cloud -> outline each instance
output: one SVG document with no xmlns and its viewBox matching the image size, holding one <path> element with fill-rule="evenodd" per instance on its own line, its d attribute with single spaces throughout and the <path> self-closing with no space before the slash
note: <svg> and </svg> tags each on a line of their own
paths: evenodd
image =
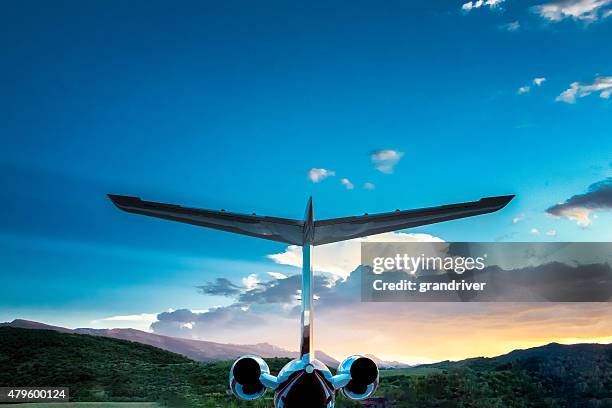
<svg viewBox="0 0 612 408">
<path fill-rule="evenodd" d="M 612 76 L 599 76 L 591 83 L 583 84 L 579 82 L 573 82 L 570 87 L 561 93 L 555 100 L 572 104 L 576 103 L 576 98 L 581 98 L 590 95 L 590 94 L 599 92 L 600 98 L 608 99 L 612 93 Z"/>
<path fill-rule="evenodd" d="M 531 84 L 537 87 L 539 87 L 546 81 L 546 77 L 537 77 L 532 80 Z M 519 95 L 527 93 L 531 91 L 531 87 L 530 85 L 526 85 L 520 87 L 517 92 Z"/>
<path fill-rule="evenodd" d="M 276 272 L 268 272 L 267 274 L 274 279 L 280 280 L 282 279 L 286 279 L 288 276 L 282 273 Z"/>
<path fill-rule="evenodd" d="M 139 314 L 123 315 L 111 316 L 98 319 L 91 321 L 90 324 L 93 328 L 108 328 L 110 325 L 113 328 L 133 328 L 145 331 L 149 330 L 152 323 L 156 321 L 158 315 L 154 313 L 141 313 Z"/>
<path fill-rule="evenodd" d="M 172 310 L 157 315 L 157 320 L 151 324 L 151 330 L 158 334 L 228 343 L 259 343 L 263 340 L 291 349 L 296 349 L 295 337 L 291 335 L 297 327 L 299 322 L 301 275 L 297 274 L 277 280 L 259 283 L 255 289 L 248 291 L 244 290 L 234 297 L 234 303 L 228 306 L 215 308 L 205 311 L 195 311 L 187 309 Z M 336 280 L 332 277 L 318 274 L 313 277 L 313 292 L 315 297 L 317 312 L 328 311 L 340 305 L 349 306 L 361 303 L 359 297 L 361 280 L 359 272 L 354 272 L 351 278 L 345 281 Z"/>
<path fill-rule="evenodd" d="M 493 9 L 499 6 L 504 0 L 477 0 L 475 1 L 471 1 L 464 3 L 461 7 L 463 11 L 468 12 L 472 10 L 473 9 L 477 9 L 485 6 L 491 8 L 489 9 Z"/>
<path fill-rule="evenodd" d="M 254 274 L 242 279 L 244 283 L 245 279 L 249 285 L 245 285 L 238 291 L 227 296 L 235 300 L 234 306 L 243 311 L 250 310 L 252 305 L 271 304 L 282 304 L 293 307 L 299 304 L 298 300 L 301 292 L 301 274 L 287 275 L 276 273 L 268 273 L 274 275 L 272 280 L 263 282 L 259 281 Z M 328 274 L 323 274 L 314 276 L 313 285 L 313 291 L 318 295 L 328 292 L 334 285 L 338 279 Z M 190 312 L 201 315 L 207 313 L 211 310 L 201 310 L 203 311 L 190 310 Z M 184 309 L 179 313 L 189 315 Z M 176 311 L 171 310 L 167 313 L 173 313 Z M 202 294 L 212 294 L 201 291 Z M 192 321 L 190 317 L 187 321 Z"/>
<path fill-rule="evenodd" d="M 90 323 L 94 325 L 106 322 L 136 323 L 144 323 L 148 325 L 154 322 L 157 318 L 157 313 L 138 313 L 140 314 L 124 315 L 104 317 L 100 319 L 92 320 Z"/>
<path fill-rule="evenodd" d="M 316 255 L 315 270 L 319 272 L 326 272 L 341 278 L 345 278 L 360 264 L 361 254 L 361 242 L 443 242 L 443 239 L 426 234 L 418 234 L 400 233 L 392 232 L 361 238 L 338 242 L 317 247 Z M 290 245 L 284 251 L 276 254 L 268 255 L 268 258 L 279 264 L 292 266 L 301 268 L 302 264 L 302 249 L 300 246 Z"/>
<path fill-rule="evenodd" d="M 346 178 L 342 178 L 340 181 L 342 185 L 346 187 L 346 189 L 350 190 L 354 189 L 354 185 L 350 182 L 350 180 Z"/>
<path fill-rule="evenodd" d="M 374 184 L 370 182 L 366 182 L 365 184 L 364 182 L 363 188 L 369 190 L 373 190 L 375 189 L 375 185 Z"/>
<path fill-rule="evenodd" d="M 546 231 L 545 235 L 552 237 L 558 236 L 557 235 L 557 231 L 555 229 L 551 229 L 551 230 Z"/>
<path fill-rule="evenodd" d="M 504 24 L 500 25 L 499 28 L 503 30 L 511 32 L 515 32 L 519 30 L 521 27 L 520 22 L 518 21 L 513 21 L 515 22 L 511 22 Z"/>
<path fill-rule="evenodd" d="M 385 149 L 387 150 L 378 150 L 374 152 L 370 155 L 371 160 L 377 170 L 383 173 L 389 174 L 393 173 L 394 168 L 400 160 L 403 157 L 404 153 L 396 150 Z"/>
<path fill-rule="evenodd" d="M 241 293 L 236 299 L 238 303 L 242 305 L 273 304 L 284 304 L 289 307 L 298 306 L 301 289 L 301 274 L 296 274 L 283 279 L 264 282 L 258 285 L 255 289 Z M 319 296 L 327 294 L 333 288 L 335 280 L 331 277 L 326 275 L 315 275 L 313 279 L 313 292 Z"/>
<path fill-rule="evenodd" d="M 612 210 L 612 177 L 608 177 L 589 186 L 586 193 L 575 195 L 569 198 L 565 202 L 549 207 L 546 211 L 547 214 L 557 217 L 565 217 L 576 222 L 578 226 L 586 227 L 592 224 L 591 215 L 597 211 L 608 211 Z"/>
<path fill-rule="evenodd" d="M 328 177 L 335 176 L 335 172 L 333 171 L 322 168 L 311 168 L 308 173 L 308 177 L 313 183 L 317 183 L 323 180 Z"/>
<path fill-rule="evenodd" d="M 603 16 L 604 18 L 610 15 L 610 10 L 606 9 L 612 2 L 612 0 L 563 0 L 535 6 L 533 10 L 543 18 L 553 22 L 558 22 L 568 18 L 576 20 L 591 22 L 597 20 Z"/>
<path fill-rule="evenodd" d="M 530 86 L 522 86 L 518 89 L 517 94 L 521 95 L 529 92 L 530 90 Z"/>
<path fill-rule="evenodd" d="M 361 303 L 361 268 L 357 268 L 344 280 L 339 280 L 330 288 L 315 281 L 315 293 L 321 297 L 315 304 L 317 340 L 317 347 L 339 359 L 355 353 L 372 353 L 383 359 L 417 363 L 481 356 L 499 355 L 517 348 L 525 348 L 549 343 L 553 341 L 570 343 L 612 340 L 609 331 L 612 321 L 607 304 L 595 303 L 456 303 Z M 282 288 L 280 295 L 272 295 L 276 288 L 273 282 L 260 292 L 250 292 L 230 306 L 200 313 L 183 309 L 158 315 L 159 321 L 152 325 L 153 330 L 160 334 L 228 343 L 247 344 L 267 342 L 292 350 L 297 348 L 296 332 L 299 325 L 298 308 L 294 295 L 299 285 L 299 275 L 293 275 L 291 285 Z M 251 305 L 244 302 L 249 297 L 259 302 Z"/>
<path fill-rule="evenodd" d="M 544 77 L 537 77 L 533 79 L 533 84 L 537 86 L 541 86 L 546 80 L 546 78 Z"/>
<path fill-rule="evenodd" d="M 292 331 L 297 325 L 299 312 L 301 285 L 301 274 L 288 276 L 280 274 L 279 278 L 259 283 L 247 291 L 247 287 L 232 295 L 233 303 L 228 306 L 211 308 L 210 310 L 197 311 L 188 309 L 171 310 L 157 315 L 157 320 L 150 325 L 151 330 L 159 334 L 188 338 L 195 338 L 226 343 L 231 342 L 261 342 L 262 336 L 270 336 L 265 339 L 276 344 L 284 342 L 278 340 L 285 334 Z M 335 279 L 327 275 L 315 275 L 312 284 L 314 294 L 319 299 L 323 296 L 331 298 Z M 284 344 L 294 349 L 296 344 Z"/>
<path fill-rule="evenodd" d="M 574 208 L 569 208 L 557 211 L 558 216 L 562 216 L 576 222 L 578 226 L 585 227 L 591 225 L 592 221 L 590 218 L 591 210 L 586 208 L 576 207 L 572 207 Z M 548 209 L 547 212 L 552 213 Z"/>
<path fill-rule="evenodd" d="M 520 214 L 512 219 L 512 223 L 515 224 L 516 224 L 524 220 L 525 219 L 525 215 L 524 214 Z"/>
<path fill-rule="evenodd" d="M 477 8 L 481 6 L 482 5 L 482 1 L 478 1 L 474 2 L 470 1 L 468 2 L 463 4 L 462 6 L 462 10 L 467 11 L 469 11 L 473 9 L 474 8 Z M 479 6 L 475 7 L 475 2 Z"/>
<path fill-rule="evenodd" d="M 258 286 L 259 282 L 257 275 L 258 274 L 251 274 L 241 279 L 241 281 L 247 292 L 254 289 Z"/>
<path fill-rule="evenodd" d="M 241 293 L 243 287 L 236 285 L 229 280 L 225 278 L 217 278 L 213 283 L 209 282 L 202 286 L 197 287 L 202 294 L 218 296 L 222 296 L 231 297 Z"/>
<path fill-rule="evenodd" d="M 362 267 L 358 267 L 342 279 L 316 274 L 313 283 L 313 291 L 318 299 L 315 304 L 317 339 L 318 347 L 339 360 L 353 353 L 371 353 L 388 360 L 396 360 L 412 363 L 502 354 L 516 348 L 525 348 L 548 343 L 552 341 L 573 343 L 612 340 L 609 331 L 612 320 L 608 306 L 594 303 L 554 304 L 546 303 L 441 303 L 361 302 Z M 255 289 L 248 291 L 244 289 L 234 297 L 231 305 L 200 312 L 184 309 L 159 314 L 151 329 L 160 334 L 228 343 L 250 344 L 266 341 L 293 351 L 298 347 L 296 335 L 299 324 L 299 304 L 300 274 L 295 274 L 282 279 L 259 283 Z M 538 284 L 529 286 L 524 296 L 588 296 L 593 297 L 593 285 L 600 289 L 600 295 L 611 295 L 609 285 L 600 285 L 601 277 L 612 280 L 612 269 L 598 269 L 601 273 L 588 275 L 579 286 L 566 284 L 567 280 L 550 278 L 551 274 L 556 276 L 558 267 L 551 267 L 540 269 L 538 274 L 524 273 L 503 269 L 502 278 L 514 281 L 514 276 L 525 278 L 535 276 Z M 565 265 L 559 274 L 565 277 L 576 265 Z M 318 263 L 320 250 L 326 246 L 317 247 L 316 259 Z M 391 242 L 398 238 L 388 234 Z M 513 286 L 502 283 L 502 287 Z"/>
<path fill-rule="evenodd" d="M 103 322 L 152 322 L 156 320 L 157 314 L 143 313 L 139 314 L 125 315 L 112 316 L 99 319 L 92 321 L 93 324 Z"/>
<path fill-rule="evenodd" d="M 161 313 L 157 315 L 157 320 L 151 324 L 151 330 L 159 334 L 190 338 L 200 338 L 213 339 L 217 341 L 222 341 L 224 337 L 229 335 L 233 332 L 240 331 L 247 331 L 255 329 L 260 330 L 259 325 L 265 322 L 264 317 L 253 313 L 248 309 L 239 304 L 234 304 L 226 307 L 218 307 L 202 312 L 195 312 L 188 309 L 179 309 L 174 311 Z"/>
<path fill-rule="evenodd" d="M 196 286 L 200 293 L 207 295 L 217 296 L 234 297 L 245 291 L 249 291 L 255 289 L 260 283 L 257 274 L 251 274 L 244 277 L 241 280 L 242 285 L 235 284 L 226 278 L 218 278 L 213 282 L 209 282 L 201 286 Z M 269 272 L 268 274 L 273 274 Z"/>
<path fill-rule="evenodd" d="M 535 235 L 539 235 L 540 233 L 539 229 L 535 228 L 533 228 L 530 230 L 530 234 Z"/>
</svg>

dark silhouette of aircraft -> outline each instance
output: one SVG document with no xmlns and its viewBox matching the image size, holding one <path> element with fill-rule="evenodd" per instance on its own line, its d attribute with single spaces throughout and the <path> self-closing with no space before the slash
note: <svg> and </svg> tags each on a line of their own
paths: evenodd
<svg viewBox="0 0 612 408">
<path fill-rule="evenodd" d="M 260 356 L 246 355 L 238 358 L 232 366 L 229 375 L 230 388 L 237 397 L 244 400 L 254 400 L 263 396 L 268 389 L 275 391 L 275 407 L 280 408 L 309 407 L 314 408 L 333 408 L 337 390 L 352 400 L 362 400 L 372 395 L 378 386 L 379 376 L 378 368 L 374 361 L 362 355 L 351 355 L 339 365 L 335 375 L 320 361 L 315 358 L 313 330 L 313 301 L 312 282 L 313 276 L 312 253 L 315 246 L 382 233 L 494 212 L 506 206 L 512 199 L 514 195 L 483 198 L 478 201 L 412 210 L 321 220 L 314 220 L 313 201 L 309 199 L 304 220 L 288 219 L 191 208 L 176 205 L 145 201 L 136 197 L 109 195 L 114 204 L 125 211 L 175 221 L 301 246 L 303 250 L 301 306 L 301 334 L 300 357 L 290 362 L 275 376 L 271 374 L 268 366 Z"/>
</svg>

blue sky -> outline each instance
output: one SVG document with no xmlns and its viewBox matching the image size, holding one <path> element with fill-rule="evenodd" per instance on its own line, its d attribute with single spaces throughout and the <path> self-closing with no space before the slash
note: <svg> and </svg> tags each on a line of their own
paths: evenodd
<svg viewBox="0 0 612 408">
<path fill-rule="evenodd" d="M 496 214 L 410 230 L 452 241 L 539 240 L 610 241 L 610 213 L 603 207 L 588 226 L 547 216 L 544 211 L 612 175 L 612 105 L 606 81 L 612 76 L 612 19 L 608 0 L 593 8 L 588 0 L 526 2 L 506 1 L 499 4 L 462 7 L 463 1 L 309 2 L 138 2 L 13 2 L 5 4 L 1 13 L 0 116 L 0 254 L 0 321 L 21 317 L 71 326 L 88 325 L 95 319 L 184 308 L 203 309 L 231 303 L 227 298 L 200 295 L 194 287 L 222 275 L 237 282 L 246 275 L 296 271 L 265 257 L 285 250 L 284 245 L 121 213 L 104 196 L 110 192 L 199 207 L 300 218 L 309 195 L 314 195 L 316 215 L 322 218 L 474 200 L 487 195 L 518 194 L 509 207 Z M 376 170 L 370 156 L 380 148 L 404 153 L 390 175 Z M 311 167 L 332 170 L 336 175 L 314 183 L 306 176 Z M 339 181 L 347 177 L 355 188 L 348 190 Z M 375 184 L 375 189 L 363 189 L 366 182 Z"/>
</svg>

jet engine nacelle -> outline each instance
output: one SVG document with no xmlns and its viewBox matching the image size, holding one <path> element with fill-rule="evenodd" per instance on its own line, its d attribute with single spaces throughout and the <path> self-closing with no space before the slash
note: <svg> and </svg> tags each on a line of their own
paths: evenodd
<svg viewBox="0 0 612 408">
<path fill-rule="evenodd" d="M 354 355 L 344 360 L 339 366 L 337 371 L 337 375 L 345 375 L 350 378 L 347 384 L 342 387 L 342 393 L 347 397 L 353 400 L 360 400 L 370 396 L 377 390 L 379 379 L 379 371 L 375 362 L 369 358 L 359 355 Z"/>
<path fill-rule="evenodd" d="M 270 371 L 268 366 L 264 360 L 258 356 L 252 355 L 246 355 L 237 359 L 232 366 L 230 372 L 230 387 L 234 395 L 239 398 L 245 400 L 254 400 L 260 397 L 266 392 L 267 388 L 262 382 L 262 377 L 269 375 Z"/>
</svg>

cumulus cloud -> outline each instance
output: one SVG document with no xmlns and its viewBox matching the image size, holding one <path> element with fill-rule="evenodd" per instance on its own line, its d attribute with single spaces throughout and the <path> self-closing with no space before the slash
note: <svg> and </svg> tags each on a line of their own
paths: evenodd
<svg viewBox="0 0 612 408">
<path fill-rule="evenodd" d="M 288 306 L 294 306 L 299 304 L 298 300 L 300 296 L 301 288 L 301 274 L 296 274 L 288 276 L 280 273 L 268 273 L 273 279 L 266 281 L 259 281 L 256 276 L 250 275 L 242 280 L 247 283 L 243 286 L 231 285 L 237 287 L 241 289 L 226 296 L 233 298 L 235 302 L 234 306 L 243 311 L 249 310 L 253 305 L 270 304 L 276 303 Z M 323 274 L 314 276 L 313 287 L 313 291 L 319 295 L 328 292 L 339 279 L 329 274 Z M 215 309 L 209 310 L 188 310 L 193 314 L 201 315 Z M 192 316 L 185 310 L 181 310 L 178 315 L 187 315 Z M 212 293 L 201 291 L 202 294 L 218 294 Z M 173 313 L 177 315 L 174 310 L 171 310 L 166 313 Z M 201 287 L 205 287 L 211 284 L 207 284 Z M 191 322 L 192 320 L 186 319 Z"/>
<path fill-rule="evenodd" d="M 241 293 L 236 299 L 239 304 L 257 305 L 258 304 L 284 304 L 291 307 L 298 305 L 301 291 L 301 274 L 296 274 L 283 279 L 264 282 L 258 285 L 255 289 Z M 315 275 L 313 279 L 313 292 L 319 296 L 324 295 L 333 288 L 335 280 L 331 277 L 327 275 Z"/>
<path fill-rule="evenodd" d="M 462 10 L 466 11 L 470 11 L 471 10 L 474 8 L 474 3 L 471 1 L 467 2 L 462 5 Z M 480 3 L 482 3 L 481 1 Z"/>
<path fill-rule="evenodd" d="M 361 242 L 443 242 L 443 239 L 426 234 L 413 234 L 392 232 L 372 236 L 333 243 L 317 247 L 315 267 L 316 271 L 329 273 L 341 278 L 345 278 L 360 264 L 361 250 Z M 269 255 L 268 258 L 279 264 L 292 266 L 301 268 L 302 264 L 302 249 L 300 246 L 290 245 L 283 252 L 275 254 Z"/>
<path fill-rule="evenodd" d="M 259 282 L 259 280 L 257 276 L 257 274 L 251 274 L 241 279 L 241 281 L 246 291 L 249 291 L 254 289 L 258 286 Z"/>
<path fill-rule="evenodd" d="M 555 229 L 551 229 L 545 232 L 547 233 L 545 233 L 547 236 L 554 237 L 557 235 L 557 231 Z"/>
<path fill-rule="evenodd" d="M 539 235 L 540 233 L 539 229 L 535 228 L 533 228 L 530 230 L 530 234 L 535 235 Z"/>
<path fill-rule="evenodd" d="M 186 309 L 171 310 L 157 315 L 157 320 L 151 324 L 151 330 L 158 334 L 223 342 L 235 342 L 239 343 L 268 341 L 295 350 L 295 336 L 286 334 L 295 332 L 299 322 L 301 275 L 297 274 L 282 279 L 260 282 L 255 289 L 248 291 L 244 290 L 233 297 L 235 302 L 230 305 L 203 311 L 197 311 Z M 315 274 L 313 282 L 313 291 L 316 301 L 317 312 L 324 312 L 344 306 L 350 308 L 360 303 L 360 267 L 344 280 L 336 280 L 328 275 Z"/>
<path fill-rule="evenodd" d="M 608 329 L 612 323 L 609 307 L 598 303 L 393 303 L 363 303 L 360 296 L 362 268 L 358 268 L 345 280 L 338 281 L 329 289 L 321 281 L 315 282 L 315 293 L 321 297 L 316 303 L 317 345 L 338 360 L 355 353 L 372 353 L 382 358 L 410 363 L 420 363 L 446 359 L 462 359 L 467 357 L 499 355 L 513 349 L 531 347 L 555 341 L 572 343 L 611 340 Z M 155 333 L 229 343 L 260 343 L 264 341 L 292 350 L 297 348 L 298 306 L 294 295 L 299 285 L 299 275 L 294 275 L 292 284 L 282 288 L 278 296 L 271 294 L 277 288 L 272 283 L 258 292 L 249 292 L 230 306 L 200 313 L 184 309 L 160 314 L 152 327 Z M 254 299 L 260 303 L 246 304 L 248 298 Z M 385 344 L 385 351 L 380 348 L 380 344 Z M 405 344 L 412 344 L 408 350 Z"/>
<path fill-rule="evenodd" d="M 340 181 L 343 186 L 345 186 L 346 189 L 350 190 L 354 189 L 354 185 L 352 184 L 348 178 L 342 178 Z"/>
<path fill-rule="evenodd" d="M 308 173 L 308 177 L 313 183 L 317 183 L 329 177 L 334 176 L 335 176 L 335 172 L 327 169 L 321 168 L 311 168 Z"/>
<path fill-rule="evenodd" d="M 525 215 L 524 214 L 520 214 L 512 219 L 512 223 L 515 224 L 516 224 L 524 220 L 525 219 Z"/>
<path fill-rule="evenodd" d="M 372 190 L 375 189 L 375 185 L 374 184 L 370 182 L 366 182 L 365 184 L 364 182 L 363 188 L 368 190 Z"/>
<path fill-rule="evenodd" d="M 593 82 L 584 84 L 579 82 L 573 82 L 570 87 L 561 93 L 555 100 L 558 101 L 574 104 L 577 98 L 581 98 L 589 95 L 593 93 L 599 93 L 600 98 L 608 99 L 612 93 L 612 76 L 597 76 Z"/>
<path fill-rule="evenodd" d="M 223 342 L 261 342 L 264 335 L 268 341 L 295 349 L 295 344 L 283 343 L 282 336 L 296 327 L 298 321 L 301 287 L 301 275 L 297 274 L 289 276 L 278 274 L 276 279 L 258 283 L 253 288 L 242 287 L 240 291 L 232 294 L 233 303 L 228 306 L 218 307 L 200 311 L 187 309 L 172 310 L 158 314 L 156 320 L 149 326 L 155 333 L 173 336 Z M 314 275 L 312 287 L 316 298 L 336 298 L 331 293 L 335 291 L 335 280 L 331 275 Z M 317 302 L 318 308 L 322 304 Z"/>
<path fill-rule="evenodd" d="M 240 329 L 239 331 L 259 330 L 259 324 L 265 323 L 265 318 L 257 314 L 253 313 L 248 309 L 239 304 L 235 304 L 230 306 L 214 308 L 203 312 L 195 312 L 188 309 L 180 309 L 173 311 L 161 313 L 157 315 L 157 321 L 151 324 L 151 330 L 159 334 L 190 338 L 198 338 L 222 341 L 224 337 Z"/>
<path fill-rule="evenodd" d="M 374 152 L 369 156 L 371 160 L 377 170 L 383 173 L 389 174 L 393 173 L 395 167 L 402 157 L 403 157 L 404 153 L 396 150 L 387 149 L 383 150 L 378 150 Z"/>
<path fill-rule="evenodd" d="M 469 1 L 465 3 L 461 7 L 463 11 L 468 12 L 474 9 L 477 9 L 483 7 L 487 7 L 493 9 L 499 6 L 504 0 L 476 0 L 474 1 Z"/>
<path fill-rule="evenodd" d="M 355 353 L 373 353 L 384 359 L 413 363 L 501 354 L 513 349 L 530 347 L 551 342 L 612 341 L 608 329 L 612 323 L 612 317 L 607 306 L 591 303 L 574 304 L 526 303 L 361 303 L 361 274 L 366 269 L 358 266 L 343 279 L 336 279 L 332 276 L 316 274 L 313 283 L 313 291 L 318 299 L 315 306 L 317 319 L 317 343 L 321 349 L 339 359 Z M 296 349 L 298 343 L 300 274 L 282 276 L 262 282 L 248 292 L 244 286 L 235 294 L 231 305 L 203 311 L 180 309 L 159 314 L 150 329 L 160 334 L 228 343 L 260 343 L 264 341 L 292 350 Z M 556 281 L 545 274 L 540 274 L 540 288 L 546 292 L 549 282 Z M 321 250 L 330 247 L 346 251 L 354 249 L 335 247 L 331 244 L 318 247 L 316 258 L 319 263 Z M 601 273 L 594 283 L 610 296 L 609 286 L 600 285 Z M 402 241 L 397 236 L 411 234 L 387 234 L 390 242 Z M 605 279 L 612 279 L 612 270 L 607 266 Z M 510 270 L 505 276 L 514 281 L 514 276 Z M 359 249 L 354 255 L 359 265 Z M 519 276 L 532 276 L 532 273 L 519 273 Z M 566 293 L 554 289 L 552 294 Z M 549 268 L 542 272 L 557 273 Z M 588 296 L 592 296 L 592 289 L 589 285 Z M 384 351 L 379 347 L 385 343 Z"/>
<path fill-rule="evenodd" d="M 233 282 L 226 278 L 217 278 L 214 282 L 209 282 L 201 286 L 196 286 L 200 293 L 207 295 L 231 297 L 234 297 L 246 291 L 254 290 L 260 283 L 257 274 L 251 274 L 241 279 L 241 285 L 234 284 Z M 275 274 L 270 272 L 268 274 L 270 275 Z M 275 275 L 277 276 L 284 275 L 280 274 Z"/>
<path fill-rule="evenodd" d="M 612 210 L 612 177 L 608 177 L 589 186 L 586 193 L 574 195 L 563 202 L 550 207 L 546 211 L 547 214 L 557 217 L 564 217 L 576 222 L 578 226 L 586 227 L 592 224 L 592 214 L 597 211 L 608 211 Z"/>
<path fill-rule="evenodd" d="M 534 11 L 545 19 L 554 22 L 558 22 L 568 18 L 588 22 L 595 21 L 603 16 L 604 18 L 610 15 L 609 10 L 612 0 L 564 0 L 560 1 L 556 1 L 540 5 L 534 7 Z"/>
</svg>

